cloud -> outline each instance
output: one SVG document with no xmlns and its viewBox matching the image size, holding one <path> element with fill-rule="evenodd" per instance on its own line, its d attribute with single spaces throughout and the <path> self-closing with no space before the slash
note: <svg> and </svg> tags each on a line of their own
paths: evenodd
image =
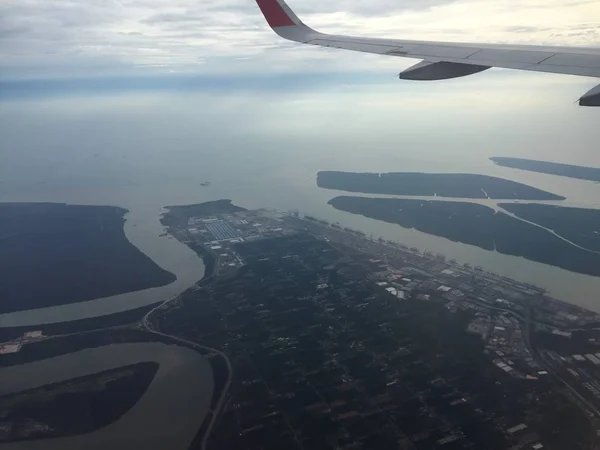
<svg viewBox="0 0 600 450">
<path fill-rule="evenodd" d="M 411 61 L 301 46 L 282 40 L 269 30 L 253 0 L 222 0 L 211 2 L 193 0 L 82 0 L 4 0 L 0 5 L 0 73 L 3 78 L 32 78 L 130 75 L 167 72 L 215 74 L 239 71 L 246 73 L 320 71 L 394 71 L 410 65 Z M 483 0 L 329 0 L 289 0 L 304 21 L 315 28 L 330 32 L 421 39 L 468 41 L 590 45 L 600 41 L 600 26 L 589 18 L 598 17 L 596 0 L 503 0 L 491 3 Z"/>
</svg>

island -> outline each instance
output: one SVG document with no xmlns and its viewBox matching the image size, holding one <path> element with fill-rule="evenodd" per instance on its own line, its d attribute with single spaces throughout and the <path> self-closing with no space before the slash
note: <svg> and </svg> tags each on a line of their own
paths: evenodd
<svg viewBox="0 0 600 450">
<path fill-rule="evenodd" d="M 589 167 L 566 164 L 537 160 L 508 157 L 492 157 L 489 159 L 496 164 L 501 166 L 542 173 L 555 175 L 572 178 L 591 181 L 600 182 L 600 168 Z"/>
<path fill-rule="evenodd" d="M 20 340 L 21 350 L 1 356 L 0 385 L 0 438 L 6 442 L 20 441 L 17 447 L 26 449 L 103 448 L 188 449 L 203 421 L 207 417 L 214 384 L 211 366 L 215 357 L 208 359 L 205 352 L 176 338 L 145 330 L 140 326 L 134 326 L 99 330 L 64 336 L 43 337 L 37 340 L 28 338 Z"/>
<path fill-rule="evenodd" d="M 362 173 L 331 171 L 320 171 L 317 175 L 317 185 L 322 188 L 364 193 L 413 196 L 432 196 L 462 198 L 544 200 L 564 200 L 564 197 L 520 183 L 500 178 L 477 174 L 397 172 L 389 173 Z"/>
<path fill-rule="evenodd" d="M 161 268 L 130 242 L 125 235 L 123 227 L 127 210 L 111 206 L 91 206 L 56 203 L 1 203 L 0 208 L 0 308 L 0 313 L 4 313 L 79 302 L 166 285 L 176 280 L 175 275 Z"/>
<path fill-rule="evenodd" d="M 600 210 L 570 207 L 566 207 L 544 204 L 532 204 L 500 203 L 498 206 L 518 217 L 542 226 L 554 232 L 564 238 L 582 247 L 593 251 L 600 252 Z"/>
<path fill-rule="evenodd" d="M 530 260 L 589 275 L 600 276 L 600 253 L 594 253 L 571 244 L 545 229 L 482 205 L 465 202 L 435 201 L 404 199 L 370 198 L 347 196 L 340 196 L 328 201 L 336 209 L 399 225 L 405 228 L 411 228 L 458 242 L 505 254 L 523 257 Z"/>
<path fill-rule="evenodd" d="M 136 404 L 146 391 L 158 369 L 158 364 L 154 362 L 141 362 L 136 364 L 125 366 L 38 387 L 0 397 L 0 415 L 2 422 L 0 434 L 0 442 L 6 442 L 63 437 L 92 432 L 116 421 Z"/>
</svg>

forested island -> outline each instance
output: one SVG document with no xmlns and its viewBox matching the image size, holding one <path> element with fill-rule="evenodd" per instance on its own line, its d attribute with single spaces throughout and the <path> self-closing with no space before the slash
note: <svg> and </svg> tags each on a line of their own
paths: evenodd
<svg viewBox="0 0 600 450">
<path fill-rule="evenodd" d="M 162 269 L 130 242 L 125 235 L 123 227 L 127 210 L 110 206 L 89 206 L 54 203 L 1 203 L 0 208 L 0 308 L 0 313 L 4 313 L 79 302 L 166 285 L 175 281 L 176 275 Z"/>
<path fill-rule="evenodd" d="M 385 173 L 361 173 L 330 171 L 320 171 L 317 175 L 317 185 L 322 188 L 364 193 L 398 195 L 451 197 L 458 198 L 475 198 L 541 200 L 564 200 L 564 197 L 520 183 L 500 178 L 485 175 L 452 173 L 425 173 L 407 172 Z"/>
<path fill-rule="evenodd" d="M 546 230 L 485 206 L 466 202 L 457 202 L 339 196 L 329 201 L 330 205 L 340 210 L 399 225 L 405 228 L 413 228 L 422 232 L 446 238 L 453 241 L 477 246 L 481 248 L 505 254 L 523 257 L 530 260 L 551 265 L 575 272 L 591 275 L 600 276 L 600 254 L 581 249 L 568 243 Z"/>
<path fill-rule="evenodd" d="M 221 200 L 210 201 L 198 204 L 186 205 L 168 206 L 164 207 L 167 211 L 161 216 L 161 222 L 164 226 L 169 227 L 180 224 L 183 220 L 187 221 L 189 217 L 217 214 L 224 214 L 245 211 L 245 208 L 234 205 L 230 199 L 219 199 Z"/>
<path fill-rule="evenodd" d="M 88 433 L 114 422 L 134 406 L 146 391 L 158 369 L 159 365 L 155 362 L 142 362 L 135 364 L 46 385 L 0 397 L 0 415 L 3 430 L 0 434 L 0 442 L 54 438 Z"/>
<path fill-rule="evenodd" d="M 533 222 L 551 230 L 568 240 L 578 245 L 591 250 L 600 252 L 600 210 L 569 207 L 565 207 L 543 204 L 526 204 L 500 203 L 499 206 L 521 218 Z"/>
<path fill-rule="evenodd" d="M 600 168 L 589 167 L 566 164 L 535 160 L 521 158 L 503 157 L 492 157 L 489 159 L 496 164 L 502 166 L 524 170 L 572 178 L 600 182 Z"/>
</svg>

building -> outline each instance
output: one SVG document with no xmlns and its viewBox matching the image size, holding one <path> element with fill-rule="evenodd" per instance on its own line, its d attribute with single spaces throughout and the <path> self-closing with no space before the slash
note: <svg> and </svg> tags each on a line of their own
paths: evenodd
<svg viewBox="0 0 600 450">
<path fill-rule="evenodd" d="M 21 347 L 21 344 L 17 344 L 9 343 L 10 344 L 6 344 L 0 345 L 0 355 L 2 354 L 6 354 L 15 353 L 19 351 Z"/>
<path fill-rule="evenodd" d="M 37 330 L 33 331 L 27 332 L 24 334 L 24 338 L 32 339 L 43 337 L 42 331 L 40 330 Z"/>
<path fill-rule="evenodd" d="M 595 356 L 592 354 L 586 354 L 585 357 L 587 359 L 595 365 L 600 365 L 600 359 Z"/>
</svg>

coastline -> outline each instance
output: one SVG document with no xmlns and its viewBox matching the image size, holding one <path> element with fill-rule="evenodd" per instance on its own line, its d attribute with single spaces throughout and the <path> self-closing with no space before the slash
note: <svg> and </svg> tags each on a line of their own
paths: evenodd
<svg viewBox="0 0 600 450">
<path fill-rule="evenodd" d="M 205 267 L 201 258 L 187 246 L 169 235 L 164 235 L 165 228 L 160 222 L 160 212 L 132 209 L 125 216 L 124 232 L 126 239 L 160 267 L 174 274 L 177 278 L 173 283 L 163 286 L 76 303 L 0 314 L 0 328 L 29 327 L 50 324 L 56 324 L 111 315 L 159 303 L 180 294 L 203 278 Z"/>
<path fill-rule="evenodd" d="M 189 437 L 194 445 L 204 447 L 221 409 L 232 378 L 232 371 L 227 357 L 215 349 L 171 335 L 163 333 L 156 328 L 152 322 L 152 316 L 155 311 L 159 313 L 164 310 L 164 306 L 171 302 L 177 303 L 180 297 L 175 295 L 155 304 L 115 314 L 76 321 L 58 323 L 40 327 L 48 338 L 25 345 L 21 351 L 7 356 L 8 367 L 25 365 L 48 364 L 58 358 L 68 359 L 84 352 L 94 352 L 100 347 L 111 345 L 124 346 L 120 339 L 132 340 L 132 345 L 140 345 L 150 339 L 151 344 L 155 339 L 164 344 L 173 344 L 196 351 L 208 365 L 212 374 L 211 380 L 200 384 L 210 386 L 211 394 L 206 406 L 202 406 L 204 419 Z M 173 238 L 191 250 L 204 264 L 205 269 L 201 279 L 183 291 L 193 292 L 196 286 L 202 286 L 213 280 L 218 270 L 219 256 L 204 246 Z M 0 329 L 0 334 L 22 334 L 28 327 Z M 61 443 L 78 442 L 86 437 L 68 436 L 59 439 Z M 110 439 L 110 434 L 99 430 L 92 433 L 100 437 Z M 122 423 L 120 419 L 106 429 L 119 429 Z M 75 343 L 67 346 L 61 345 L 62 339 L 70 341 L 75 338 Z M 166 233 L 170 238 L 177 237 L 173 229 L 168 228 Z M 39 351 L 43 348 L 44 357 L 39 358 Z M 145 393 L 140 402 L 148 401 Z M 49 445 L 53 449 L 48 440 L 44 440 L 44 445 Z M 119 336 L 115 342 L 111 342 L 114 336 Z M 124 421 L 130 417 L 126 412 Z M 145 329 L 139 330 L 140 323 Z"/>
<path fill-rule="evenodd" d="M 339 196 L 330 200 L 329 204 L 336 209 L 397 225 L 407 229 L 415 229 L 428 234 L 464 244 L 478 247 L 488 251 L 524 258 L 537 263 L 545 264 L 572 272 L 596 277 L 600 276 L 598 265 L 600 261 L 600 252 L 581 246 L 562 236 L 568 235 L 566 230 L 559 234 L 534 222 L 504 212 L 502 207 L 510 204 L 498 204 L 499 209 L 466 202 L 439 202 L 433 199 L 425 201 L 417 200 L 367 197 Z M 529 211 L 523 206 L 528 206 L 534 211 L 546 212 L 553 210 L 546 205 L 519 205 L 518 211 Z M 584 239 L 587 228 L 581 229 L 571 225 L 572 239 Z M 586 212 L 594 218 L 600 214 L 597 210 L 578 210 L 581 216 Z M 579 220 L 578 226 L 591 225 Z M 553 211 L 566 212 L 558 206 Z M 597 243 L 590 240 L 589 246 Z M 559 215 L 558 221 L 564 217 Z"/>
</svg>

